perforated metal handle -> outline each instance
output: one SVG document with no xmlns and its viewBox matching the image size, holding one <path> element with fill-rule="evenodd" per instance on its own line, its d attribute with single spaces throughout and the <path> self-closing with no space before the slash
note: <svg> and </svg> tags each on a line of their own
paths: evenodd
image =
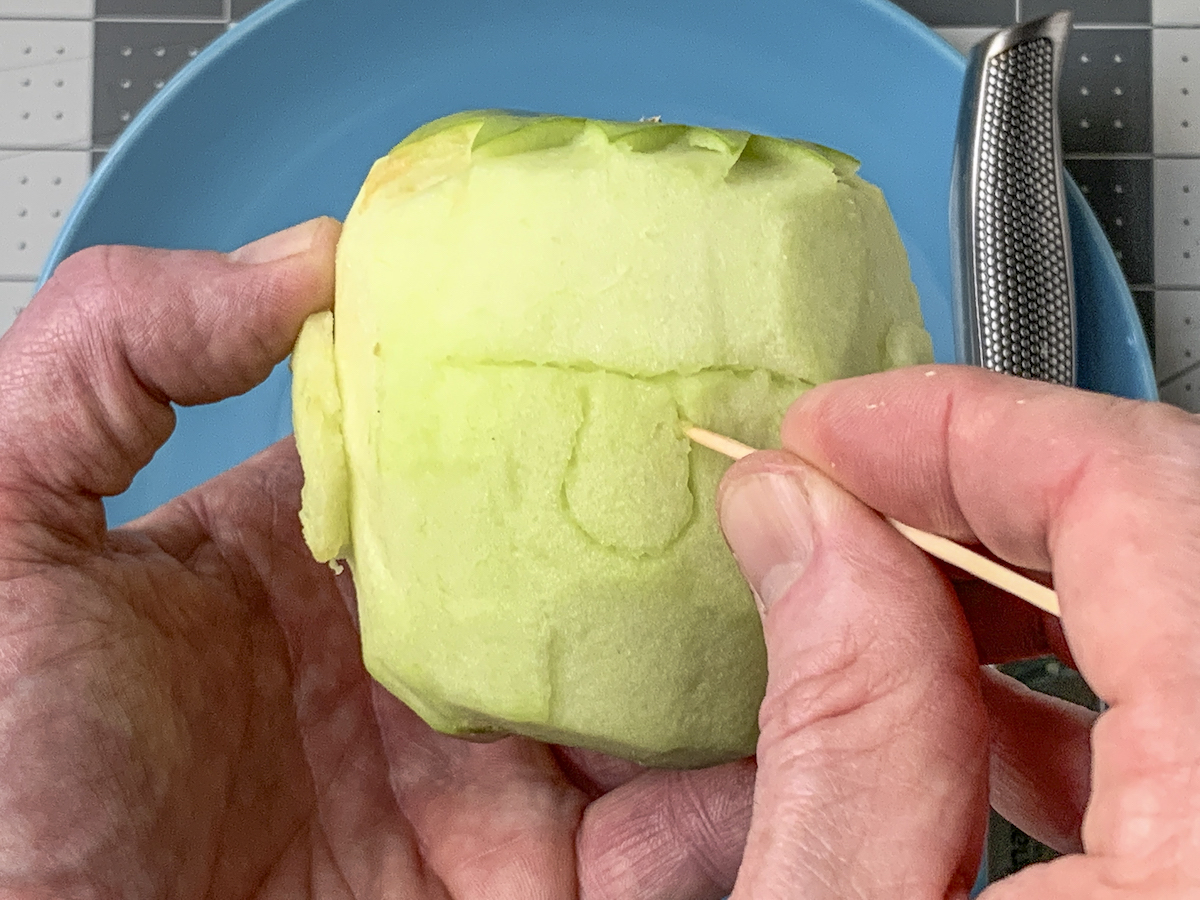
<svg viewBox="0 0 1200 900">
<path fill-rule="evenodd" d="M 971 57 L 960 118 L 953 179 L 952 229 L 958 273 L 954 308 L 960 361 L 1027 378 L 1066 384 L 1076 382 L 1075 311 L 1070 247 L 1057 116 L 1059 75 L 1071 17 L 1065 12 L 999 32 L 975 48 Z"/>
</svg>

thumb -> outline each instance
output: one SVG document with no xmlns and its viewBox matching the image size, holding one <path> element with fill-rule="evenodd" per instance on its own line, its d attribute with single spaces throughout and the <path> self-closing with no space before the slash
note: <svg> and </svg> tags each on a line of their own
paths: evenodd
<svg viewBox="0 0 1200 900">
<path fill-rule="evenodd" d="M 722 485 L 718 508 L 725 536 L 760 605 L 768 653 L 768 685 L 761 711 L 755 805 L 750 832 L 733 899 L 966 896 L 975 879 L 986 824 L 988 743 L 977 661 L 967 626 L 949 584 L 926 557 L 865 506 L 816 471 L 786 453 L 758 453 L 731 467 Z"/>
<path fill-rule="evenodd" d="M 104 540 L 105 524 L 100 497 L 121 493 L 169 436 L 174 426 L 173 404 L 196 405 L 243 393 L 262 381 L 289 352 L 306 316 L 333 303 L 334 255 L 340 226 L 330 219 L 317 219 L 269 236 L 230 254 L 110 246 L 86 249 L 65 260 L 0 342 L 0 520 L 9 525 L 4 539 L 59 554 L 63 547 L 92 549 Z"/>
</svg>

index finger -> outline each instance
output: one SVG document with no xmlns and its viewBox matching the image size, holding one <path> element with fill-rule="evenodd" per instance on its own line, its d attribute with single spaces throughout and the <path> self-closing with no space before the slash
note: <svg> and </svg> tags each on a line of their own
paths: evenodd
<svg viewBox="0 0 1200 900">
<path fill-rule="evenodd" d="M 1088 853 L 1104 858 L 1149 863 L 1146 872 L 1158 871 L 1168 859 L 1191 860 L 1200 850 L 1193 786 L 1200 772 L 1200 601 L 1200 419 L 1163 405 L 1122 400 L 956 367 L 931 367 L 866 377 L 814 389 L 792 408 L 783 427 L 784 446 L 818 466 L 872 506 L 897 519 L 962 540 L 977 539 L 1012 564 L 1050 570 L 1059 596 L 1064 632 L 1082 675 L 1110 706 L 1092 730 L 1091 792 L 1081 838 Z"/>
<path fill-rule="evenodd" d="M 1164 678 L 1175 684 L 1200 647 L 1200 606 L 1194 601 L 1200 566 L 1200 426 L 1194 417 L 1164 405 L 1124 400 L 957 367 L 925 367 L 821 385 L 803 396 L 788 414 L 781 433 L 784 447 L 811 462 L 879 511 L 917 527 L 962 540 L 978 540 L 1010 564 L 1051 571 L 1062 606 L 1064 628 L 1078 664 L 1094 688 L 1108 703 L 1162 694 Z M 1200 721 L 1200 709 L 1192 709 L 1190 718 Z"/>
</svg>

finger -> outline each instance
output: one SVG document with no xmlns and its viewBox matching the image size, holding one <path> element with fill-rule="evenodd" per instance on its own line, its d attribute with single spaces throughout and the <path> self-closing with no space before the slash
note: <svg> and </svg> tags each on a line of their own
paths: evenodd
<svg viewBox="0 0 1200 900">
<path fill-rule="evenodd" d="M 1142 900 L 1186 896 L 1186 890 L 1160 879 L 1132 877 L 1120 860 L 1102 859 L 1080 855 L 1071 855 L 1043 864 L 1029 866 L 992 884 L 979 895 L 979 900 L 1080 900 Z"/>
<path fill-rule="evenodd" d="M 768 685 L 761 713 L 755 811 L 735 898 L 943 896 L 970 889 L 978 864 L 986 818 L 986 722 L 978 685 L 978 668 L 967 627 L 948 582 L 930 561 L 871 511 L 820 474 L 784 453 L 759 453 L 731 467 L 717 500 L 724 533 L 761 607 L 768 653 Z"/>
<path fill-rule="evenodd" d="M 635 897 L 647 900 L 717 900 L 728 895 L 734 884 L 750 824 L 756 767 L 751 759 L 709 769 L 690 771 L 647 771 L 591 804 L 585 812 L 577 841 L 580 892 L 578 900 L 624 900 Z"/>
<path fill-rule="evenodd" d="M 1053 551 L 1055 584 L 1063 606 L 1063 621 L 1082 671 L 1108 703 L 1132 694 L 1155 695 L 1200 637 L 1200 609 L 1193 601 L 1192 573 L 1200 566 L 1200 539 L 1183 529 L 1171 543 L 1159 539 L 1165 523 L 1193 523 L 1200 504 L 1200 425 L 1194 417 L 1158 404 L 1141 404 L 964 369 L 943 368 L 930 378 L 915 369 L 819 387 L 795 404 L 783 428 L 786 446 L 828 473 L 870 505 L 902 520 L 961 539 L 976 537 L 1001 557 L 1017 564 L 1049 571 Z M 1147 629 L 1148 609 L 1136 597 L 1153 601 L 1154 629 Z"/>
<path fill-rule="evenodd" d="M 506 737 L 491 743 L 476 743 L 437 733 L 404 704 L 376 683 L 373 689 L 373 699 L 383 747 L 389 761 L 389 784 L 396 803 L 420 841 L 423 861 L 452 897 L 521 898 L 525 900 L 552 900 L 573 895 L 576 883 L 575 836 L 587 800 L 558 772 L 549 746 L 521 737 Z"/>
<path fill-rule="evenodd" d="M 999 556 L 1019 565 L 1052 570 L 1066 633 L 1079 670 L 1110 708 L 1093 731 L 1093 796 L 1085 826 L 1085 843 L 1095 852 L 1141 856 L 1158 853 L 1164 841 L 1183 840 L 1200 852 L 1200 843 L 1191 832 L 1196 813 L 1189 792 L 1179 790 L 1180 778 L 1198 777 L 1200 760 L 1194 737 L 1200 727 L 1200 604 L 1195 603 L 1195 574 L 1200 567 L 1200 419 L 1163 405 L 1127 401 L 965 369 L 902 370 L 813 389 L 792 408 L 784 427 L 784 445 L 834 477 L 869 504 L 903 521 L 961 539 L 977 538 Z"/>
<path fill-rule="evenodd" d="M 1119 461 L 1131 453 L 1154 450 L 1153 440 L 1132 428 L 1147 409 L 1138 404 L 963 367 L 900 370 L 821 386 L 801 397 L 788 413 L 781 432 L 784 446 L 817 466 L 876 509 L 889 515 L 904 514 L 920 518 L 908 523 L 960 540 L 976 539 L 1008 561 L 1042 571 L 1050 570 L 1049 525 L 1072 495 L 1079 477 L 1096 473 L 1089 467 Z"/>
<path fill-rule="evenodd" d="M 175 423 L 170 404 L 209 403 L 247 390 L 265 378 L 289 352 L 305 316 L 332 303 L 333 254 L 340 227 L 333 220 L 319 219 L 271 236 L 231 254 L 162 251 L 125 247 L 95 247 L 66 259 L 0 343 L 0 514 L 13 523 L 30 522 L 68 542 L 93 544 L 104 534 L 100 497 L 120 493 L 168 437 Z"/>
<path fill-rule="evenodd" d="M 1033 691 L 1003 674 L 984 669 L 982 687 L 991 726 L 990 804 L 1005 818 L 1036 839 L 1062 853 L 1082 852 L 1080 831 L 1090 789 L 1090 733 L 1097 714 L 1075 704 Z"/>
</svg>

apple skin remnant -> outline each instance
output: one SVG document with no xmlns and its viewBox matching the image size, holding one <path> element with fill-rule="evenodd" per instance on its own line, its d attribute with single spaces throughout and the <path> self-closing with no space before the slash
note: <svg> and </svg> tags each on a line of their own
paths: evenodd
<svg viewBox="0 0 1200 900">
<path fill-rule="evenodd" d="M 294 351 L 293 414 L 305 477 L 301 516 L 305 537 L 317 560 L 348 563 L 356 583 L 365 663 L 374 677 L 439 731 L 466 736 L 509 733 L 598 750 L 655 766 L 702 767 L 754 753 L 767 666 L 759 616 L 719 531 L 713 498 L 728 461 L 686 440 L 682 423 L 694 423 L 756 446 L 778 446 L 778 425 L 789 404 L 812 384 L 932 359 L 903 245 L 881 192 L 858 176 L 853 158 L 815 144 L 683 125 L 471 111 L 421 127 L 374 165 L 345 223 L 338 252 L 335 306 L 307 321 Z"/>
</svg>

